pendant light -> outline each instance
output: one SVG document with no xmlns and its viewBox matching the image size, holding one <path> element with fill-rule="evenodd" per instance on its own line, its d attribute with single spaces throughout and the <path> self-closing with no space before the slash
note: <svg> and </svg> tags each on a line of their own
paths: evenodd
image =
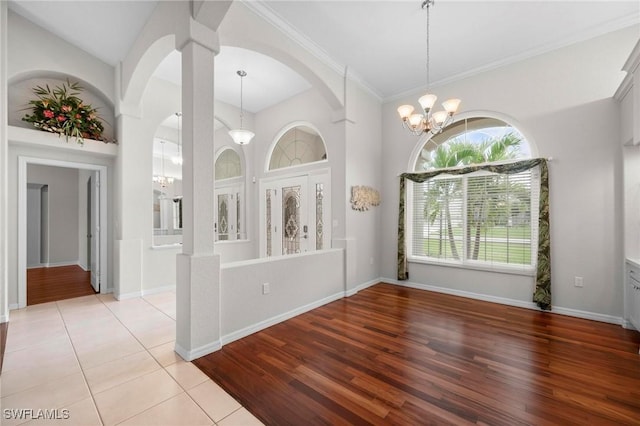
<svg viewBox="0 0 640 426">
<path fill-rule="evenodd" d="M 405 128 L 418 137 L 424 133 L 438 134 L 446 127 L 453 122 L 453 115 L 456 113 L 460 103 L 460 99 L 449 99 L 442 103 L 444 110 L 433 113 L 433 107 L 437 99 L 435 94 L 429 93 L 430 77 L 430 40 L 429 36 L 430 18 L 430 7 L 434 5 L 434 0 L 424 0 L 422 3 L 422 9 L 426 9 L 427 13 L 426 25 L 427 39 L 426 49 L 427 57 L 426 75 L 427 83 L 427 93 L 419 98 L 419 103 L 424 114 L 413 113 L 415 108 L 411 105 L 401 105 L 397 110 Z"/>
<path fill-rule="evenodd" d="M 236 75 L 240 76 L 240 128 L 231 130 L 230 129 L 229 134 L 234 142 L 240 145 L 245 145 L 250 143 L 255 134 L 249 130 L 243 129 L 243 117 L 244 113 L 243 108 L 243 78 L 248 74 L 243 70 L 238 70 Z"/>
</svg>

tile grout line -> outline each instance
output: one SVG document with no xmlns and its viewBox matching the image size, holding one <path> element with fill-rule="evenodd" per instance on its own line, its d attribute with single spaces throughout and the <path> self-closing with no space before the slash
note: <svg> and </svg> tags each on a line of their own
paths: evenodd
<svg viewBox="0 0 640 426">
<path fill-rule="evenodd" d="M 151 357 L 165 372 L 202 411 L 216 426 L 217 424 L 199 404 L 195 401 L 184 387 L 167 371 L 166 367 L 159 363 L 157 359 L 150 353 L 149 349 L 135 335 L 121 320 L 113 310 L 111 310 L 107 304 L 98 297 L 98 299 L 120 323 L 138 342 Z M 155 405 L 122 421 L 121 423 L 128 420 L 161 404 L 176 396 L 176 395 L 162 401 Z M 175 320 L 141 296 L 139 298 L 175 322 Z M 167 343 L 161 343 L 153 348 L 166 344 Z M 136 379 L 131 379 L 125 383 L 127 383 Z M 113 298 L 119 303 L 115 297 Z M 191 361 L 183 361 L 187 363 Z M 212 380 L 209 377 L 208 380 Z M 176 364 L 173 363 L 169 365 Z"/>
<path fill-rule="evenodd" d="M 102 425 L 106 424 L 105 423 L 95 401 L 95 397 L 88 383 L 86 376 L 85 371 L 82 365 L 79 360 L 78 354 L 72 338 L 71 337 L 68 329 L 67 324 L 60 308 L 58 300 L 56 303 L 56 307 L 63 322 L 64 327 L 68 338 L 70 342 L 76 358 L 77 363 L 80 368 L 85 385 L 91 397 L 95 410 Z M 95 298 L 99 300 L 98 296 L 94 296 Z"/>
</svg>

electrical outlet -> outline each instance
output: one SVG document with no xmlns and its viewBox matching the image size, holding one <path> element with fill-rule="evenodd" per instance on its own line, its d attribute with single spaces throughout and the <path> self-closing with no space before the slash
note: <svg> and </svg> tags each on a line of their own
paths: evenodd
<svg viewBox="0 0 640 426">
<path fill-rule="evenodd" d="M 575 277 L 574 278 L 574 286 L 577 287 L 583 287 L 583 277 L 579 277 L 577 276 Z"/>
<path fill-rule="evenodd" d="M 269 294 L 270 292 L 270 284 L 268 283 L 263 283 L 262 286 L 262 291 L 263 295 Z"/>
</svg>

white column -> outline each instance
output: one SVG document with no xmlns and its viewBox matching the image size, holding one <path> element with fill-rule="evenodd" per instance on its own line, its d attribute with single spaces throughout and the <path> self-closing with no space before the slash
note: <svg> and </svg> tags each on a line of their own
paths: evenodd
<svg viewBox="0 0 640 426">
<path fill-rule="evenodd" d="M 214 58 L 220 49 L 216 32 L 189 18 L 189 25 L 182 29 L 184 33 L 176 35 L 176 48 L 182 52 L 183 174 L 183 253 L 177 256 L 176 352 L 188 361 L 220 349 L 220 258 L 214 252 Z"/>
<path fill-rule="evenodd" d="M 8 278 L 7 223 L 7 205 L 8 187 L 7 183 L 8 175 L 8 168 L 7 157 L 8 153 L 7 104 L 7 39 L 8 35 L 7 30 L 7 23 L 8 15 L 7 2 L 0 0 L 0 323 L 8 321 Z"/>
<path fill-rule="evenodd" d="M 140 130 L 140 114 L 139 109 L 119 104 L 118 110 L 117 123 L 119 146 L 119 154 L 116 160 L 115 171 L 115 186 L 114 209 L 115 213 L 114 224 L 115 235 L 114 254 L 114 293 L 116 298 L 120 300 L 133 297 L 138 297 L 142 295 L 143 269 L 143 233 L 148 226 L 143 214 L 149 211 L 148 199 L 140 195 L 150 193 L 151 183 L 151 173 L 140 165 L 150 154 L 146 148 L 146 144 L 137 143 L 146 136 Z"/>
</svg>

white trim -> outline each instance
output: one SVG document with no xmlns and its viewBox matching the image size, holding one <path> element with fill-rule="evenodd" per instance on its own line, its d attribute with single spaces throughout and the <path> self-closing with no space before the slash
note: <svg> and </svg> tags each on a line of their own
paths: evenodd
<svg viewBox="0 0 640 426">
<path fill-rule="evenodd" d="M 553 314 L 557 314 L 619 325 L 624 326 L 624 320 L 620 317 L 568 308 L 553 306 L 551 311 L 541 311 L 539 307 L 533 302 L 527 302 L 519 300 L 469 292 L 465 291 L 430 285 L 397 280 L 388 278 L 381 278 L 381 282 L 389 283 L 395 285 L 457 296 L 478 300 L 512 306 L 530 309 Z"/>
<path fill-rule="evenodd" d="M 176 289 L 176 285 L 167 285 L 169 286 L 164 286 L 156 288 L 150 289 L 142 289 L 141 294 L 142 297 L 171 291 L 175 291 Z"/>
<path fill-rule="evenodd" d="M 220 341 L 224 345 L 240 339 L 279 323 L 287 320 L 316 308 L 340 299 L 344 297 L 343 291 L 305 305 L 267 319 L 221 337 Z"/>
<path fill-rule="evenodd" d="M 80 262 L 76 260 L 76 261 L 53 262 L 51 262 L 45 263 L 40 266 L 45 267 L 53 267 L 72 266 L 79 266 L 84 269 L 86 270 L 80 263 Z"/>
<path fill-rule="evenodd" d="M 26 307 L 26 271 L 27 267 L 26 242 L 26 222 L 27 204 L 26 200 L 27 176 L 27 168 L 29 164 L 71 168 L 96 171 L 100 185 L 100 251 L 100 293 L 106 293 L 108 285 L 108 217 L 107 213 L 108 199 L 108 170 L 107 166 L 86 163 L 25 156 L 21 155 L 18 158 L 18 307 Z"/>
<path fill-rule="evenodd" d="M 186 350 L 176 343 L 174 349 L 176 353 L 181 356 L 184 360 L 189 362 L 201 357 L 209 354 L 219 350 L 223 347 L 219 340 L 218 341 L 196 348 L 192 350 Z"/>
<path fill-rule="evenodd" d="M 139 298 L 142 297 L 142 291 L 135 291 L 137 292 L 123 293 L 115 293 L 114 291 L 114 297 L 119 301 L 135 298 Z"/>
<path fill-rule="evenodd" d="M 626 319 L 623 319 L 622 324 L 621 324 L 623 328 L 631 330 L 636 330 L 636 329 L 630 321 Z"/>
<path fill-rule="evenodd" d="M 551 313 L 580 318 L 590 320 L 619 325 L 624 326 L 624 321 L 622 317 L 617 317 L 615 316 L 597 313 L 569 308 L 554 306 L 552 306 Z"/>
<path fill-rule="evenodd" d="M 395 101 L 420 93 L 424 93 L 426 90 L 435 88 L 468 78 L 513 64 L 550 52 L 606 34 L 615 31 L 638 24 L 638 17 L 634 14 L 613 20 L 583 31 L 568 38 L 562 40 L 551 42 L 537 48 L 528 50 L 516 55 L 481 66 L 456 74 L 447 77 L 431 83 L 429 88 L 425 86 L 405 91 L 394 95 L 388 96 L 383 99 L 383 103 Z"/>
<path fill-rule="evenodd" d="M 4 323 L 9 322 L 9 314 L 4 315 L 0 316 L 0 323 Z"/>
<path fill-rule="evenodd" d="M 19 307 L 17 303 L 13 303 L 15 304 L 9 304 L 8 307 L 9 310 L 15 310 L 19 309 Z"/>
<path fill-rule="evenodd" d="M 378 278 L 371 280 L 361 284 L 352 289 L 345 291 L 345 297 L 350 297 L 363 290 L 367 288 L 380 283 L 383 282 L 381 278 Z"/>
</svg>

